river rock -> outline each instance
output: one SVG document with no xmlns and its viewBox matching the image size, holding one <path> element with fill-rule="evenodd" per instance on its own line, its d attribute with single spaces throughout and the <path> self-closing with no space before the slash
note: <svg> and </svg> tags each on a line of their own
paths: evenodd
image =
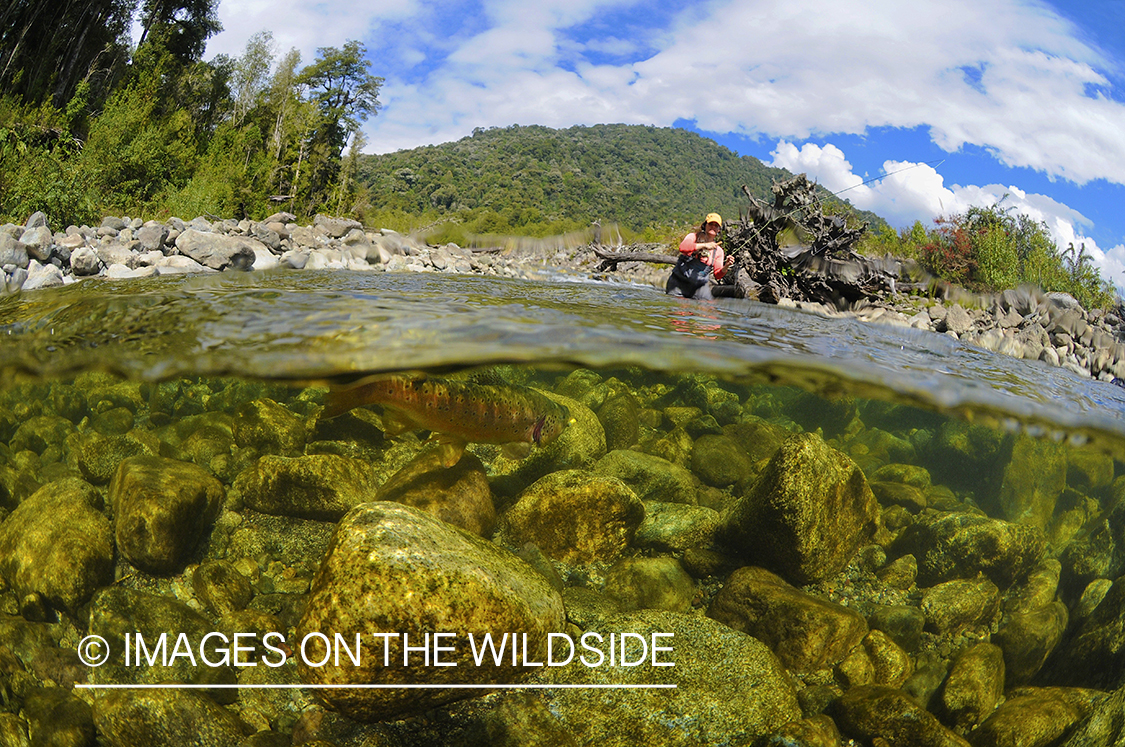
<svg viewBox="0 0 1125 747">
<path fill-rule="evenodd" d="M 862 640 L 862 646 L 872 666 L 873 683 L 898 688 L 914 673 L 914 663 L 909 654 L 883 631 L 872 628 Z"/>
<path fill-rule="evenodd" d="M 1068 622 L 1068 611 L 1064 603 L 1056 601 L 1032 612 L 1023 612 L 1012 614 L 993 638 L 994 642 L 1003 649 L 1008 686 L 1016 686 L 1028 683 L 1041 667 L 1063 638 Z"/>
<path fill-rule="evenodd" d="M 973 747 L 1024 747 L 1028 745 L 1055 745 L 1073 727 L 1092 712 L 1101 698 L 1101 693 L 1073 688 L 1019 688 L 1008 693 L 1007 700 L 988 717 L 972 735 Z M 1092 747 L 1097 742 L 1077 741 L 1073 746 Z"/>
<path fill-rule="evenodd" d="M 0 573 L 21 598 L 34 593 L 41 594 L 51 605 L 74 613 L 97 589 L 113 580 L 113 531 L 110 522 L 101 512 L 103 504 L 100 494 L 89 484 L 75 478 L 68 478 L 43 486 L 19 505 L 0 525 Z"/>
<path fill-rule="evenodd" d="M 15 265 L 16 267 L 26 269 L 28 266 L 30 258 L 26 246 L 17 239 L 6 233 L 0 233 L 0 266 L 7 265 Z"/>
<path fill-rule="evenodd" d="M 444 467 L 435 450 L 424 450 L 390 478 L 378 490 L 377 499 L 396 502 L 422 510 L 446 522 L 483 537 L 491 537 L 496 521 L 496 512 L 485 466 L 475 455 L 467 453 L 451 468 Z"/>
<path fill-rule="evenodd" d="M 645 503 L 645 517 L 635 534 L 634 543 L 637 547 L 650 548 L 673 552 L 681 552 L 694 547 L 709 547 L 714 543 L 722 524 L 721 514 L 714 509 L 698 506 L 654 501 Z"/>
<path fill-rule="evenodd" d="M 851 688 L 832 704 L 829 713 L 844 735 L 868 744 L 881 740 L 886 744 L 916 747 L 968 747 L 968 742 L 941 724 L 937 718 L 922 708 L 902 690 L 881 686 L 862 686 Z"/>
<path fill-rule="evenodd" d="M 1099 604 L 1086 618 L 1084 623 L 1057 650 L 1044 669 L 1043 679 L 1052 684 L 1115 689 L 1125 683 L 1125 579 L 1118 578 L 1112 585 Z"/>
<path fill-rule="evenodd" d="M 617 450 L 625 450 L 637 442 L 639 434 L 639 417 L 640 405 L 635 395 L 627 390 L 609 398 L 596 409 L 596 414 L 605 431 L 607 450 L 611 453 Z"/>
<path fill-rule="evenodd" d="M 334 238 L 341 238 L 348 234 L 348 232 L 354 229 L 358 229 L 362 231 L 363 226 L 360 222 L 353 219 L 349 219 L 336 217 L 331 217 L 321 214 L 317 214 L 314 219 L 314 226 L 323 230 L 330 236 Z"/>
<path fill-rule="evenodd" d="M 708 619 L 688 614 L 651 610 L 607 616 L 595 630 L 607 637 L 610 631 L 634 633 L 651 644 L 653 633 L 672 634 L 656 640 L 660 646 L 671 646 L 675 651 L 661 652 L 658 661 L 674 662 L 676 666 L 567 666 L 546 668 L 537 675 L 537 681 L 567 685 L 674 684 L 677 690 L 548 689 L 544 692 L 548 710 L 572 735 L 573 744 L 589 745 L 630 743 L 685 747 L 708 744 L 751 744 L 801 715 L 794 686 L 778 660 L 762 642 Z M 627 662 L 639 659 L 641 643 L 632 638 L 626 647 Z"/>
<path fill-rule="evenodd" d="M 122 461 L 109 488 L 115 514 L 115 533 L 118 549 L 134 566 L 155 574 L 169 573 L 180 569 L 208 530 L 221 509 L 224 496 L 223 486 L 210 472 L 192 463 L 154 456 L 137 456 Z"/>
<path fill-rule="evenodd" d="M 111 480 L 123 460 L 135 456 L 150 456 L 159 453 L 159 442 L 148 434 L 135 430 L 127 434 L 114 436 L 105 436 L 95 431 L 83 433 L 74 433 L 67 437 L 68 466 L 72 466 L 78 470 L 84 478 L 95 485 L 104 485 Z"/>
<path fill-rule="evenodd" d="M 209 560 L 198 566 L 192 575 L 192 587 L 196 597 L 214 616 L 220 617 L 242 610 L 250 603 L 252 591 L 249 579 L 238 570 L 234 564 L 226 560 Z"/>
<path fill-rule="evenodd" d="M 1067 470 L 1066 448 L 1061 444 L 1049 440 L 1020 436 L 1015 439 L 1010 460 L 1004 469 L 1000 495 L 1000 505 L 1003 517 L 1012 522 L 1046 529 L 1055 511 L 1055 505 L 1066 486 Z"/>
<path fill-rule="evenodd" d="M 751 491 L 737 502 L 729 514 L 724 533 L 732 550 L 798 584 L 809 583 L 829 577 L 843 570 L 858 548 L 869 542 L 874 535 L 879 517 L 878 504 L 861 470 L 850 458 L 830 447 L 817 434 L 808 433 L 790 437 L 777 451 Z"/>
<path fill-rule="evenodd" d="M 26 229 L 18 241 L 25 246 L 29 258 L 45 262 L 50 258 L 53 247 L 53 235 L 47 226 L 39 226 Z"/>
<path fill-rule="evenodd" d="M 369 463 L 358 459 L 327 454 L 317 454 L 292 458 L 268 455 L 260 458 L 256 463 L 239 474 L 234 484 L 248 507 L 267 514 L 336 521 L 354 506 L 375 499 L 378 485 Z"/>
<path fill-rule="evenodd" d="M 768 644 L 789 670 L 799 673 L 811 672 L 835 665 L 862 641 L 868 630 L 865 619 L 854 610 L 805 593 L 790 585 L 778 576 L 760 567 L 747 566 L 734 571 L 712 602 L 706 615 L 739 631 L 747 633 Z"/>
<path fill-rule="evenodd" d="M 942 712 L 946 720 L 958 733 L 966 734 L 992 713 L 1003 696 L 1005 681 L 1004 656 L 1000 648 L 992 643 L 981 642 L 964 649 L 957 655 L 940 696 Z"/>
<path fill-rule="evenodd" d="M 697 500 L 695 484 L 689 471 L 660 457 L 632 450 L 615 450 L 609 452 L 594 465 L 593 472 L 618 478 L 630 487 L 642 501 L 649 501 L 685 504 L 695 504 Z"/>
<path fill-rule="evenodd" d="M 94 704 L 94 719 L 99 734 L 114 747 L 158 747 L 185 744 L 185 738 L 189 734 L 192 747 L 239 747 L 250 730 L 239 718 L 206 696 L 187 690 L 150 690 L 141 692 L 125 691 L 109 691 L 99 695 Z"/>
<path fill-rule="evenodd" d="M 150 222 L 138 230 L 137 235 L 137 239 L 140 243 L 141 247 L 146 251 L 159 251 L 163 252 L 165 244 L 168 238 L 168 228 L 163 224 L 154 222 Z"/>
<path fill-rule="evenodd" d="M 97 253 L 91 247 L 85 246 L 80 246 L 73 250 L 70 257 L 70 264 L 73 274 L 80 277 L 97 275 L 101 270 L 103 265 Z"/>
<path fill-rule="evenodd" d="M 229 236 L 192 229 L 187 229 L 176 238 L 176 247 L 180 253 L 193 259 L 205 266 L 217 270 L 229 269 L 248 270 L 257 258 L 253 246 L 259 242 L 242 237 Z"/>
<path fill-rule="evenodd" d="M 1118 689 L 1105 698 L 1093 699 L 1093 705 L 1088 717 L 1077 726 L 1061 743 L 1061 747 L 1115 747 L 1122 744 L 1125 739 L 1125 689 Z M 1082 706 L 1084 702 L 1080 699 L 1077 705 Z"/>
<path fill-rule="evenodd" d="M 19 426 L 9 442 L 9 446 L 14 453 L 27 449 L 41 455 L 51 446 L 60 447 L 65 443 L 67 437 L 75 431 L 73 423 L 67 419 L 56 415 L 39 415 L 26 420 Z"/>
<path fill-rule="evenodd" d="M 565 620 L 561 598 L 544 577 L 506 550 L 412 508 L 389 502 L 375 502 L 356 507 L 340 521 L 328 552 L 312 584 L 304 614 L 298 626 L 298 641 L 311 632 L 328 631 L 350 641 L 360 634 L 365 642 L 384 640 L 374 637 L 384 633 L 407 635 L 411 646 L 421 645 L 430 633 L 453 633 L 441 643 L 455 649 L 440 654 L 444 661 L 457 662 L 457 666 L 418 666 L 422 653 L 412 653 L 414 667 L 397 666 L 404 653 L 398 643 L 391 643 L 393 665 L 384 667 L 382 656 L 366 656 L 359 667 L 346 660 L 316 668 L 299 663 L 301 679 L 311 684 L 385 683 L 390 684 L 496 683 L 521 681 L 529 671 L 504 659 L 498 667 L 489 658 L 481 667 L 473 664 L 468 637 L 471 633 L 479 643 L 483 634 L 526 633 L 528 661 L 543 661 L 548 633 L 561 631 Z M 327 700 L 351 718 L 364 721 L 394 719 L 417 715 L 435 706 L 480 694 L 471 690 L 344 690 L 323 691 Z M 309 658 L 318 661 L 324 652 L 309 646 Z"/>
<path fill-rule="evenodd" d="M 871 628 L 883 631 L 902 648 L 907 652 L 916 652 L 920 644 L 925 623 L 925 616 L 919 608 L 903 605 L 879 605 L 871 614 L 868 621 Z"/>
<path fill-rule="evenodd" d="M 549 474 L 525 490 L 504 516 L 501 523 L 503 535 L 516 548 L 532 541 L 547 556 L 567 563 L 612 562 L 625 553 L 644 517 L 644 507 L 633 491 L 619 479 L 575 470 L 565 470 Z"/>
<path fill-rule="evenodd" d="M 1042 530 L 973 514 L 925 511 L 899 537 L 893 548 L 896 554 L 912 553 L 918 561 L 918 584 L 925 586 L 957 578 L 972 578 L 982 572 L 1001 588 L 1006 588 L 1027 575 L 1043 559 L 1047 541 Z"/>
<path fill-rule="evenodd" d="M 236 411 L 233 426 L 233 434 L 236 444 L 241 447 L 252 447 L 262 454 L 272 454 L 286 456 L 297 456 L 303 453 L 308 434 L 308 421 L 295 415 L 287 408 L 268 398 L 261 398 L 242 404 Z"/>
<path fill-rule="evenodd" d="M 691 455 L 691 471 L 705 483 L 714 487 L 725 488 L 747 479 L 751 475 L 754 465 L 744 448 L 731 437 L 724 435 L 702 435 L 695 442 Z"/>
<path fill-rule="evenodd" d="M 93 747 L 96 743 L 95 726 L 90 706 L 63 687 L 46 687 L 33 690 L 23 699 L 23 713 L 29 723 L 30 731 L 34 738 L 31 744 L 64 747 Z"/>
<path fill-rule="evenodd" d="M 694 582 L 674 557 L 658 557 L 650 558 L 639 557 L 622 559 L 607 571 L 605 593 L 616 601 L 623 612 L 641 609 L 658 609 L 676 612 L 686 612 L 690 610 L 695 591 Z"/>
<path fill-rule="evenodd" d="M 965 627 L 988 626 L 999 610 L 1000 597 L 998 588 L 989 579 L 981 577 L 976 579 L 960 579 L 946 582 L 924 590 L 921 605 L 928 627 L 939 635 L 954 633 Z"/>
</svg>

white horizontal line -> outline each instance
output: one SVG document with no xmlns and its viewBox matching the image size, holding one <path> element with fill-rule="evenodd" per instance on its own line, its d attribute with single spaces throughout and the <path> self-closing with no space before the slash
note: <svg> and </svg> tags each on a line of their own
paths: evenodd
<svg viewBox="0 0 1125 747">
<path fill-rule="evenodd" d="M 364 684 L 342 685 L 318 684 L 126 684 L 90 684 L 76 683 L 73 687 L 84 689 L 190 689 L 212 690 L 217 689 L 491 689 L 677 689 L 676 684 Z"/>
</svg>

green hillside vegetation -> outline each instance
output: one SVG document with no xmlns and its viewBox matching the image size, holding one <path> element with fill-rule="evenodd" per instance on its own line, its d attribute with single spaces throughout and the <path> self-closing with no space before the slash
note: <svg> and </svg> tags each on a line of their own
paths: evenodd
<svg viewBox="0 0 1125 747">
<path fill-rule="evenodd" d="M 536 125 L 481 129 L 456 142 L 360 158 L 356 176 L 366 189 L 373 219 L 392 223 L 406 215 L 416 216 L 416 226 L 435 224 L 434 240 L 479 241 L 483 236 L 509 234 L 548 236 L 588 227 L 592 222 L 615 223 L 640 240 L 664 239 L 669 231 L 697 223 L 712 210 L 734 219 L 747 202 L 741 186 L 746 185 L 756 197 L 769 197 L 771 181 L 792 176 L 788 171 L 767 167 L 754 157 L 738 155 L 713 141 L 686 130 L 635 125 L 609 124 L 557 130 Z M 857 213 L 824 191 L 833 212 L 847 212 L 881 227 L 886 223 L 871 213 Z"/>
</svg>

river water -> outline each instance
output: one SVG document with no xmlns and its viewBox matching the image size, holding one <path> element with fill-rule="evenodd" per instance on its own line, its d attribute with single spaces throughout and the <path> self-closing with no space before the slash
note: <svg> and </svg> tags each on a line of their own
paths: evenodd
<svg viewBox="0 0 1125 747">
<path fill-rule="evenodd" d="M 215 275 L 123 281 L 87 281 L 68 287 L 0 299 L 0 476 L 1 517 L 8 517 L 32 491 L 56 476 L 78 474 L 94 482 L 96 475 L 75 462 L 70 434 L 98 430 L 109 436 L 174 426 L 179 419 L 244 405 L 231 381 L 247 384 L 245 398 L 267 394 L 304 417 L 302 390 L 382 372 L 424 372 L 441 377 L 494 366 L 545 389 L 585 371 L 596 382 L 613 378 L 637 390 L 703 379 L 728 392 L 745 410 L 793 431 L 817 431 L 846 451 L 853 417 L 919 449 L 947 423 L 969 423 L 1007 434 L 1022 434 L 1113 458 L 1115 477 L 1125 470 L 1125 390 L 1043 364 L 1019 360 L 965 345 L 945 335 L 734 300 L 700 302 L 671 298 L 651 288 L 561 277 L 548 281 L 415 273 L 306 272 Z M 85 630 L 87 606 L 64 611 L 27 603 L 17 582 L 7 578 L 3 615 L 74 628 L 55 635 L 59 646 L 66 649 Z M 88 380 L 95 371 L 134 387 L 135 397 L 114 395 L 57 408 L 57 387 Z M 972 463 L 962 475 L 932 474 L 934 484 L 948 484 L 958 500 L 989 506 L 975 491 Z M 43 415 L 68 419 L 56 442 L 19 435 L 22 426 Z M 143 587 L 183 599 L 186 595 L 174 572 L 154 575 Z M 237 458 L 208 463 L 228 488 Z M 267 714 L 271 729 L 291 732 L 295 718 Z M 117 578 L 145 577 L 116 556 Z M 808 395 L 823 397 L 822 406 L 808 407 Z M 866 469 L 863 449 L 849 451 Z M 847 402 L 845 422 L 839 422 L 840 402 Z"/>
</svg>

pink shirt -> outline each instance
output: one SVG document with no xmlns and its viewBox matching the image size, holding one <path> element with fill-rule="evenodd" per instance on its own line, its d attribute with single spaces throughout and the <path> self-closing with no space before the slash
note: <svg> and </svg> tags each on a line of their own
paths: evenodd
<svg viewBox="0 0 1125 747">
<path fill-rule="evenodd" d="M 725 257 L 723 248 L 719 247 L 712 250 L 705 250 L 699 259 L 705 264 L 710 265 L 716 279 L 721 279 L 725 273 Z M 696 250 L 696 233 L 693 232 L 686 235 L 680 244 L 679 251 L 683 254 L 693 254 Z"/>
</svg>

